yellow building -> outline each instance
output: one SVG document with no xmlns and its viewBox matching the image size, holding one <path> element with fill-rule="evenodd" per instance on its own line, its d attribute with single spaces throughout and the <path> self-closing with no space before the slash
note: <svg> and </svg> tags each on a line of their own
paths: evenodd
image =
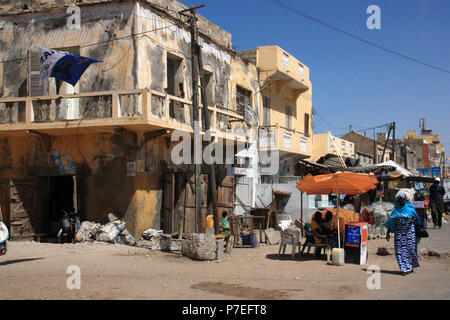
<svg viewBox="0 0 450 320">
<path fill-rule="evenodd" d="M 260 142 L 260 146 L 279 150 L 280 156 L 280 167 L 279 176 L 285 176 L 294 175 L 297 160 L 308 158 L 313 154 L 312 111 L 312 86 L 310 80 L 310 70 L 306 65 L 278 46 L 265 46 L 252 50 L 240 51 L 239 55 L 249 62 L 255 64 L 258 68 L 262 99 L 262 105 L 260 109 L 260 132 L 264 132 L 260 136 L 268 136 L 272 139 Z"/>
<path fill-rule="evenodd" d="M 189 164 L 178 166 L 173 164 L 170 154 L 177 142 L 170 139 L 175 129 L 192 134 L 192 106 L 191 43 L 189 28 L 177 12 L 187 8 L 178 1 L 166 0 L 130 1 L 87 0 L 77 4 L 81 14 L 80 29 L 69 27 L 67 9 L 74 2 L 69 0 L 40 1 L 21 6 L 18 1 L 2 1 L 0 16 L 0 58 L 0 142 L 0 203 L 13 239 L 50 232 L 61 216 L 59 209 L 75 210 L 80 213 L 83 220 L 105 219 L 110 211 L 125 219 L 129 231 L 137 237 L 148 227 L 162 228 L 166 217 L 164 210 L 169 210 L 174 231 L 178 222 L 176 215 L 185 203 L 162 196 L 167 185 L 166 173 L 177 174 L 181 172 L 188 178 L 192 176 L 193 166 Z M 260 100 L 257 68 L 239 57 L 231 48 L 231 35 L 198 14 L 199 40 L 202 46 L 203 72 L 207 80 L 208 109 L 211 119 L 212 135 L 234 143 L 238 140 L 251 144 L 256 138 L 233 131 L 237 128 L 249 129 L 252 125 L 245 122 L 243 110 L 246 104 L 256 110 Z M 39 63 L 37 51 L 40 47 L 72 52 L 102 61 L 90 66 L 75 87 L 52 78 L 47 82 L 39 83 Z M 226 171 L 224 164 L 217 172 L 219 184 Z M 203 166 L 202 173 L 208 173 L 208 166 Z"/>
<path fill-rule="evenodd" d="M 344 158 L 344 162 L 346 158 L 355 158 L 355 148 L 354 143 L 331 135 L 332 134 L 314 134 L 313 139 L 314 150 L 313 155 L 311 158 L 311 161 L 315 162 L 321 158 L 328 155 L 332 155 Z"/>
</svg>

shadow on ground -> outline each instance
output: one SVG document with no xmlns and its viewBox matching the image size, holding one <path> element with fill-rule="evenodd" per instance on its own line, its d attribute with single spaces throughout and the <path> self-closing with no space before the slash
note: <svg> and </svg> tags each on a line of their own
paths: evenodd
<svg viewBox="0 0 450 320">
<path fill-rule="evenodd" d="M 314 258 L 314 254 L 305 254 L 301 255 L 297 254 L 294 257 L 294 259 L 291 258 L 291 254 L 268 254 L 267 253 L 266 258 L 271 260 L 290 261 L 326 261 L 326 257 L 323 256 L 319 258 Z"/>
<path fill-rule="evenodd" d="M 26 262 L 31 261 L 45 259 L 43 258 L 27 258 L 25 259 L 20 259 L 8 260 L 0 262 L 0 266 L 3 266 L 16 263 Z"/>
<path fill-rule="evenodd" d="M 404 274 L 400 271 L 396 271 L 386 270 L 381 270 L 378 272 L 386 274 L 398 275 L 402 276 Z M 366 272 L 373 272 L 373 270 L 369 270 L 365 268 L 361 269 Z"/>
<path fill-rule="evenodd" d="M 217 294 L 221 294 L 226 296 L 230 296 L 247 299 L 266 300 L 279 300 L 286 299 L 291 295 L 287 292 L 292 290 L 279 290 L 273 289 L 269 290 L 244 286 L 240 284 L 230 284 L 219 282 L 201 282 L 190 287 L 193 289 L 198 289 L 207 292 Z M 298 291 L 303 291 L 301 290 L 295 290 Z"/>
</svg>

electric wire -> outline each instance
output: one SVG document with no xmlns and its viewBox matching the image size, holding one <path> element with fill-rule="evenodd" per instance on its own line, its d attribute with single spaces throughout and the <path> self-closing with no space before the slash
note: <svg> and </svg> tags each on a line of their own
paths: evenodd
<svg viewBox="0 0 450 320">
<path fill-rule="evenodd" d="M 339 28 L 321 20 L 311 16 L 282 2 L 277 0 L 267 0 L 296 14 L 304 17 L 310 20 L 347 36 L 374 47 L 397 56 L 408 60 L 434 69 L 440 71 L 450 74 L 450 70 L 445 69 L 445 68 L 430 64 L 417 59 L 398 52 L 382 46 L 370 41 L 364 39 Z"/>
<path fill-rule="evenodd" d="M 313 107 L 313 112 L 318 115 L 319 118 L 327 124 L 335 129 L 340 130 L 347 130 L 347 128 L 340 128 L 335 126 L 326 120 L 321 116 L 317 110 L 317 107 Z"/>
</svg>

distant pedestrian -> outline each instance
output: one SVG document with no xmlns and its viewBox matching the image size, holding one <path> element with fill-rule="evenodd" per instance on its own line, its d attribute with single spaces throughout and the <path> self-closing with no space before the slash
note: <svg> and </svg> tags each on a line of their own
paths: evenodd
<svg viewBox="0 0 450 320">
<path fill-rule="evenodd" d="M 443 196 L 445 195 L 445 191 L 444 187 L 440 183 L 440 178 L 436 178 L 434 182 L 431 186 L 429 190 L 430 196 L 430 201 L 432 217 L 434 228 L 441 228 L 442 222 L 442 215 L 444 211 L 444 203 Z"/>
<path fill-rule="evenodd" d="M 389 218 L 384 224 L 388 229 L 385 240 L 390 241 L 390 233 L 394 233 L 394 242 L 396 258 L 403 276 L 415 271 L 412 269 L 420 267 L 418 259 L 417 248 L 418 242 L 415 235 L 415 228 L 414 223 L 419 220 L 419 218 L 412 203 L 409 203 L 405 194 L 399 194 L 395 200 L 395 207 Z"/>
</svg>

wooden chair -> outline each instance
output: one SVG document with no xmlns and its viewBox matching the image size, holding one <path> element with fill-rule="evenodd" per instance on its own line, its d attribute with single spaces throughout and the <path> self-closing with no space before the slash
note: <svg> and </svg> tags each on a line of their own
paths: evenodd
<svg viewBox="0 0 450 320">
<path fill-rule="evenodd" d="M 286 230 L 285 231 L 281 230 L 280 231 L 280 245 L 278 254 L 281 254 L 282 249 L 283 250 L 283 254 L 285 254 L 286 246 L 291 244 L 292 248 L 291 258 L 294 259 L 295 255 L 296 248 L 298 247 L 300 253 L 301 243 L 299 237 L 300 239 L 300 232 L 298 238 L 292 233 Z"/>
</svg>

